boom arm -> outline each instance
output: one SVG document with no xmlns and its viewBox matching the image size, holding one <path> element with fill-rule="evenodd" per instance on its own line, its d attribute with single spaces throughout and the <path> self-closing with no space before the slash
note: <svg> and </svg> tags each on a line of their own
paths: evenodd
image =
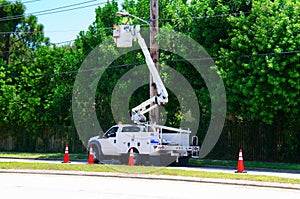
<svg viewBox="0 0 300 199">
<path fill-rule="evenodd" d="M 135 123 L 146 122 L 146 118 L 145 118 L 144 114 L 159 106 L 159 105 L 163 105 L 167 103 L 168 101 L 168 94 L 166 89 L 162 81 L 156 68 L 146 44 L 140 33 L 140 26 L 136 25 L 135 29 L 132 29 L 134 28 L 123 25 L 121 25 L 118 30 L 117 27 L 114 31 L 114 35 L 117 46 L 122 47 L 129 47 L 128 43 L 132 41 L 128 41 L 128 39 L 137 39 L 140 46 L 145 57 L 146 61 L 146 63 L 153 78 L 153 85 L 150 85 L 156 89 L 156 96 L 154 96 L 137 106 L 132 109 L 132 113 L 131 118 Z M 123 46 L 122 45 L 122 41 L 125 41 L 125 39 L 127 43 Z M 128 31 L 129 31 L 133 34 L 130 35 Z M 127 35 L 127 38 L 121 38 L 125 36 L 126 37 Z M 128 30 L 127 32 L 125 31 Z"/>
</svg>

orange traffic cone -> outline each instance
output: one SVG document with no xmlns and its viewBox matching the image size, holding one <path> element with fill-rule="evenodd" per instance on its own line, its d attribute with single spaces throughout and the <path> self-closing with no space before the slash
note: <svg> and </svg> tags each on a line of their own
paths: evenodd
<svg viewBox="0 0 300 199">
<path fill-rule="evenodd" d="M 61 163 L 70 163 L 68 149 L 68 144 L 66 144 L 64 156 L 64 161 Z"/>
<path fill-rule="evenodd" d="M 128 166 L 134 166 L 134 159 L 133 148 L 131 148 L 130 151 L 129 159 L 128 164 Z"/>
<path fill-rule="evenodd" d="M 94 164 L 94 156 L 92 146 L 90 146 L 89 154 L 88 159 L 88 164 Z"/>
<path fill-rule="evenodd" d="M 239 152 L 238 162 L 238 166 L 237 171 L 234 172 L 236 173 L 246 173 L 246 171 L 244 171 L 244 164 L 243 159 L 242 150 L 241 148 Z"/>
</svg>

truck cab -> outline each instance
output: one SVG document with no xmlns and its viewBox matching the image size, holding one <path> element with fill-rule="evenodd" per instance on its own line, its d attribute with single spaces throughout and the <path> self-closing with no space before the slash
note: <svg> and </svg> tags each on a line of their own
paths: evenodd
<svg viewBox="0 0 300 199">
<path fill-rule="evenodd" d="M 141 153 L 144 153 L 149 150 L 150 142 L 149 143 L 149 138 L 153 139 L 158 138 L 158 133 L 155 133 L 154 129 L 150 127 L 146 129 L 146 127 L 142 125 L 132 125 L 129 124 L 125 125 L 117 125 L 113 126 L 104 134 L 102 138 L 98 139 L 102 147 L 102 153 L 105 155 L 115 155 L 126 154 L 131 147 L 133 147 Z"/>
</svg>

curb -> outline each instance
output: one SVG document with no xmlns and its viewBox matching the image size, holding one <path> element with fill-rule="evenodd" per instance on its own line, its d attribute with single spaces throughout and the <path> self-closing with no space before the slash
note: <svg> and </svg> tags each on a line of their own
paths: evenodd
<svg viewBox="0 0 300 199">
<path fill-rule="evenodd" d="M 61 175 L 84 176 L 100 177 L 121 178 L 130 178 L 150 180 L 170 180 L 187 182 L 204 183 L 214 183 L 228 185 L 245 186 L 249 186 L 269 188 L 289 189 L 296 190 L 300 190 L 300 184 L 273 183 L 265 182 L 254 181 L 242 180 L 222 179 L 210 178 L 186 177 L 182 176 L 155 175 L 151 174 L 127 174 L 123 173 L 101 172 L 94 172 L 72 171 L 66 171 L 44 170 L 24 170 L 4 169 L 0 169 L 0 173 L 5 173 L 28 174 L 33 174 L 56 175 Z"/>
</svg>

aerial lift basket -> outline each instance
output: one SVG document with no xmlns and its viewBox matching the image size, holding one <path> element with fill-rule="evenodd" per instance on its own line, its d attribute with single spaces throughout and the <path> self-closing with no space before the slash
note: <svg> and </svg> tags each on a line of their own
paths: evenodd
<svg viewBox="0 0 300 199">
<path fill-rule="evenodd" d="M 132 47 L 132 42 L 134 33 L 134 29 L 132 25 L 126 25 L 120 24 L 122 25 L 115 26 L 113 32 L 113 36 L 115 41 L 117 45 L 117 47 Z"/>
</svg>

